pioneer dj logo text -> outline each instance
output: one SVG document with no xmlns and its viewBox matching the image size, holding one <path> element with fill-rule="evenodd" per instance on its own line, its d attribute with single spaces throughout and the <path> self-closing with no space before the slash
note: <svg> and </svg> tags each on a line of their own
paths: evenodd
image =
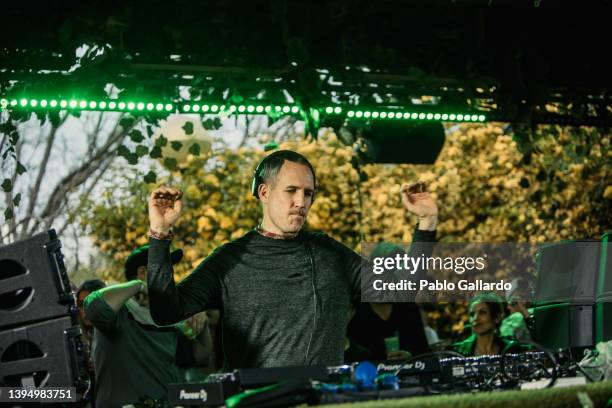
<svg viewBox="0 0 612 408">
<path fill-rule="evenodd" d="M 179 395 L 179 399 L 184 400 L 197 400 L 206 401 L 207 399 L 207 392 L 203 389 L 198 392 L 187 392 L 183 389 L 181 389 Z"/>
</svg>

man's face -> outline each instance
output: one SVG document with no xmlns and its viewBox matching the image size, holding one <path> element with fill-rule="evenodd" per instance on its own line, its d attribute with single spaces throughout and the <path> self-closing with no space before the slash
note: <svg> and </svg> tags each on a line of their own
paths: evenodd
<svg viewBox="0 0 612 408">
<path fill-rule="evenodd" d="M 302 228 L 313 200 L 314 192 L 314 180 L 313 175 L 308 166 L 290 161 L 285 161 L 277 175 L 276 181 L 270 185 L 266 184 L 260 187 L 260 198 L 264 206 L 264 228 L 271 232 L 279 234 L 296 233 Z"/>
<path fill-rule="evenodd" d="M 472 324 L 472 331 L 478 335 L 483 335 L 492 333 L 495 331 L 496 325 L 493 319 L 492 319 L 488 305 L 485 303 L 477 303 L 472 306 L 470 310 L 470 321 Z"/>
</svg>

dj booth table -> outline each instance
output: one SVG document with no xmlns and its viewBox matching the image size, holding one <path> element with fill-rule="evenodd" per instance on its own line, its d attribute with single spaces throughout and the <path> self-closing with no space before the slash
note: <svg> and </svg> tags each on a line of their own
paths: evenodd
<svg viewBox="0 0 612 408">
<path fill-rule="evenodd" d="M 589 407 L 581 402 L 579 395 L 585 392 L 593 403 L 593 407 L 612 407 L 612 380 L 603 382 L 593 383 L 581 386 L 577 386 L 536 390 L 522 390 L 472 393 L 434 396 L 423 396 L 399 399 L 373 400 L 351 404 L 350 407 L 359 408 L 366 408 L 373 407 L 380 408 L 417 407 L 436 408 L 440 407 L 467 408 L 512 407 L 523 408 L 574 407 L 578 408 Z M 334 408 L 346 408 L 348 404 L 332 404 L 325 407 Z"/>
</svg>

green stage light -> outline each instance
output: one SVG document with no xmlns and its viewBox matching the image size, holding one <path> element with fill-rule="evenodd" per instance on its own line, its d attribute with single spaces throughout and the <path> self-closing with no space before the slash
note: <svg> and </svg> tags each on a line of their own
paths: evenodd
<svg viewBox="0 0 612 408">
<path fill-rule="evenodd" d="M 221 113 L 225 112 L 245 114 L 261 113 L 292 114 L 299 114 L 302 110 L 297 104 L 260 105 L 240 104 L 224 105 L 184 104 L 178 106 L 172 103 L 134 102 L 125 102 L 85 100 L 76 99 L 66 100 L 52 100 L 33 98 L 9 98 L 5 97 L 0 99 L 0 106 L 4 108 L 12 107 L 33 108 L 50 108 L 96 110 L 141 111 L 145 110 L 150 111 L 154 110 L 172 112 L 177 108 L 182 112 L 204 112 Z M 485 122 L 487 119 L 485 114 L 475 114 L 431 112 L 410 112 L 375 110 L 371 111 L 351 109 L 346 109 L 341 106 L 325 106 L 318 108 L 320 112 L 330 115 L 334 114 L 338 115 L 343 114 L 348 118 L 361 118 L 409 120 L 425 120 L 467 122 Z"/>
</svg>

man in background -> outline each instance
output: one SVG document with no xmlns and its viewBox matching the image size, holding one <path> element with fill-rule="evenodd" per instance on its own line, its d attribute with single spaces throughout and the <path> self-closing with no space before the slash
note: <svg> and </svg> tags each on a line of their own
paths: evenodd
<svg viewBox="0 0 612 408">
<path fill-rule="evenodd" d="M 184 324 L 161 326 L 154 323 L 148 307 L 148 294 L 146 285 L 148 246 L 143 246 L 133 251 L 125 263 L 125 271 L 126 283 L 106 287 L 89 295 L 85 300 L 85 309 L 87 317 L 94 326 L 93 353 L 96 376 L 96 406 L 100 408 L 111 407 L 118 407 L 128 404 L 142 402 L 148 398 L 159 399 L 167 397 L 167 383 L 184 381 L 180 367 L 207 366 L 212 363 L 212 344 L 204 312 L 195 315 Z M 171 258 L 173 263 L 179 262 L 182 257 L 182 250 L 172 251 Z"/>
</svg>

